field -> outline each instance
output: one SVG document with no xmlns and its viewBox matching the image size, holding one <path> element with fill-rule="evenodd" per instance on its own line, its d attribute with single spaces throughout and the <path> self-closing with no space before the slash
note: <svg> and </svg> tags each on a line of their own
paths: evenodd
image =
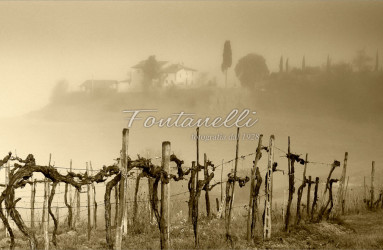
<svg viewBox="0 0 383 250">
<path fill-rule="evenodd" d="M 360 221 L 350 215 L 358 210 L 364 215 L 366 205 L 362 200 L 373 186 L 370 175 L 371 160 L 381 162 L 381 117 L 375 115 L 381 112 L 382 103 L 379 98 L 382 74 L 378 72 L 367 74 L 351 73 L 344 78 L 336 74 L 321 73 L 316 75 L 304 74 L 274 74 L 254 89 L 236 88 L 225 89 L 214 86 L 201 86 L 189 89 L 179 88 L 163 88 L 137 93 L 122 93 L 114 92 L 98 96 L 76 91 L 63 93 L 44 108 L 20 118 L 2 122 L 3 126 L 19 131 L 16 137 L 5 128 L 0 135 L 4 139 L 3 152 L 12 151 L 11 162 L 26 163 L 20 168 L 11 163 L 7 169 L 16 169 L 17 176 L 5 173 L 5 189 L 1 202 L 15 204 L 22 199 L 14 208 L 8 208 L 8 212 L 19 212 L 27 227 L 30 221 L 31 199 L 29 188 L 34 177 L 38 179 L 37 191 L 43 199 L 36 200 L 36 214 L 42 211 L 42 204 L 48 200 L 48 195 L 42 196 L 42 177 L 48 178 L 58 188 L 51 207 L 60 211 L 61 218 L 57 233 L 57 249 L 112 249 L 120 230 L 116 230 L 114 205 L 116 201 L 115 194 L 128 193 L 130 202 L 134 197 L 134 188 L 139 175 L 143 178 L 138 191 L 148 207 L 148 195 L 152 201 L 183 193 L 184 197 L 170 198 L 166 211 L 170 213 L 170 247 L 178 249 L 194 249 L 194 234 L 191 221 L 185 216 L 178 216 L 179 212 L 187 213 L 187 203 L 192 195 L 192 189 L 200 195 L 199 235 L 201 248 L 349 248 L 351 243 L 359 247 L 364 244 L 373 248 L 379 238 L 371 240 L 371 244 L 360 240 L 356 242 Z M 245 238 L 247 231 L 247 214 L 244 204 L 249 204 L 250 181 L 244 188 L 235 188 L 235 202 L 231 229 L 232 245 L 226 242 L 225 220 L 205 218 L 205 190 L 221 181 L 224 185 L 240 181 L 230 177 L 228 173 L 237 173 L 242 178 L 250 176 L 255 154 L 262 151 L 263 156 L 256 165 L 262 178 L 256 197 L 261 200 L 258 213 L 263 212 L 267 166 L 278 166 L 273 176 L 272 199 L 280 208 L 273 213 L 271 239 L 264 242 L 261 218 L 261 214 L 257 217 L 255 244 L 249 244 Z M 241 133 L 266 135 L 257 151 L 257 140 L 240 140 L 235 146 L 235 140 L 217 141 L 200 141 L 200 148 L 196 147 L 196 128 L 143 128 L 138 122 L 130 129 L 121 149 L 121 128 L 125 128 L 129 116 L 121 110 L 150 109 L 157 108 L 156 118 L 167 117 L 175 110 L 194 113 L 201 117 L 225 116 L 234 108 L 255 110 L 259 121 L 253 128 L 241 128 Z M 161 249 L 160 242 L 165 242 L 156 222 L 149 224 L 147 215 L 140 214 L 134 226 L 130 224 L 122 242 L 122 249 L 148 248 Z M 322 218 L 318 219 L 319 223 L 306 223 L 305 215 L 300 226 L 295 226 L 295 219 L 298 189 L 302 182 L 309 183 L 306 177 L 319 178 L 315 185 L 319 190 L 318 194 L 321 201 L 328 201 L 327 205 L 318 204 L 315 215 Z M 67 227 L 65 221 L 69 206 L 63 203 L 64 184 L 77 188 L 83 187 L 81 202 L 76 202 L 72 192 L 68 194 L 77 225 L 74 230 Z M 339 194 L 339 186 L 346 190 L 349 182 L 347 205 L 356 207 L 347 210 L 348 216 L 336 221 L 328 221 L 325 214 L 334 212 Z M 104 199 L 106 184 L 114 188 L 122 181 L 122 167 L 125 162 L 129 172 L 134 172 L 128 192 L 112 191 L 110 200 Z M 286 193 L 293 193 L 289 233 L 283 232 L 283 219 L 279 213 L 282 207 L 286 209 Z M 171 180 L 171 190 L 164 197 L 151 193 L 150 189 L 159 191 L 161 187 L 150 183 L 146 195 L 147 180 L 163 181 L 163 177 Z M 201 135 L 205 136 L 218 134 L 235 135 L 234 128 L 215 128 L 201 127 Z M 25 232 L 32 229 L 27 228 L 22 236 L 19 230 L 15 230 L 16 248 L 30 248 L 24 238 L 29 234 L 29 241 L 34 242 L 33 235 Z M 97 217 L 98 227 L 89 231 L 86 210 L 93 215 L 93 203 L 96 199 L 98 204 Z M 381 192 L 381 168 L 377 163 L 374 202 Z M 43 231 L 41 226 L 37 226 L 36 237 L 39 249 L 49 240 L 42 238 Z M 170 151 L 185 162 L 180 165 L 171 160 L 166 167 L 161 160 L 170 157 Z M 210 205 L 215 213 L 215 198 L 220 196 L 218 186 L 211 193 Z M 269 162 L 269 138 L 275 138 L 273 162 Z M 111 201 L 112 209 L 109 219 L 105 219 L 105 212 Z M 192 171 L 200 172 L 198 185 L 191 184 L 192 180 L 198 180 Z M 54 237 L 52 219 L 49 217 L 51 242 Z M 202 168 L 193 166 L 197 152 Z M 295 175 L 290 173 L 290 163 L 296 161 Z M 86 199 L 86 186 L 96 185 Z M 168 150 L 160 149 L 160 143 L 170 142 Z M 302 203 L 306 204 L 307 189 L 303 189 Z M 9 246 L 9 240 L 3 239 L 1 243 L 3 247 Z M 335 190 L 323 196 L 324 189 L 332 190 L 332 182 Z M 105 222 L 112 224 L 111 231 L 105 230 Z M 314 183 L 311 183 L 311 199 L 314 199 Z M 16 215 L 11 216 L 13 221 L 21 221 Z M 27 144 L 25 138 L 39 143 Z M 88 173 L 88 164 L 96 171 Z M 20 158 L 16 156 L 28 157 L 33 154 L 34 159 Z M 374 214 L 367 218 L 359 218 L 373 221 Z M 132 210 L 124 218 L 134 216 Z M 111 184 L 113 177 L 121 178 L 115 182 Z M 42 221 L 39 213 L 35 222 Z M 349 152 L 350 158 L 347 165 L 346 157 Z M 290 87 L 281 91 L 287 83 Z M 128 155 L 136 160 L 127 160 Z M 148 210 L 139 207 L 139 212 Z M 295 182 L 295 188 L 289 185 Z"/>
<path fill-rule="evenodd" d="M 346 215 L 338 220 L 323 221 L 320 223 L 309 223 L 303 222 L 300 226 L 292 227 L 290 233 L 283 232 L 281 223 L 275 223 L 271 240 L 263 241 L 259 230 L 256 242 L 253 244 L 248 244 L 245 238 L 246 230 L 243 226 L 245 222 L 245 218 L 239 215 L 234 218 L 232 225 L 234 240 L 234 249 L 382 249 L 383 245 L 383 236 L 381 233 L 383 229 L 383 211 L 381 210 L 372 212 L 367 210 L 359 214 Z M 66 228 L 61 226 L 58 237 L 58 247 L 51 245 L 52 249 L 106 249 L 104 228 L 100 228 L 92 232 L 91 240 L 87 242 L 86 227 L 86 223 L 74 231 L 65 232 Z M 128 234 L 124 237 L 122 249 L 159 249 L 159 233 L 156 225 L 151 225 L 139 224 L 130 228 Z M 223 219 L 210 219 L 202 218 L 200 225 L 201 235 L 200 240 L 201 244 L 200 247 L 204 249 L 225 249 L 230 248 L 225 239 L 225 229 Z M 176 249 L 190 249 L 194 248 L 193 243 L 194 239 L 191 224 L 181 220 L 178 224 L 172 225 L 171 236 L 171 248 Z M 16 241 L 16 249 L 24 249 L 28 248 L 28 241 L 20 235 Z M 8 243 L 6 238 L 2 238 L 0 245 L 2 250 L 8 248 Z M 43 245 L 43 240 L 40 236 L 39 241 L 40 245 Z"/>
<path fill-rule="evenodd" d="M 361 174 L 354 174 L 361 172 L 360 163 L 364 164 L 373 157 L 380 157 L 379 152 L 368 151 L 360 144 L 351 143 L 354 139 L 351 133 L 347 133 L 347 138 L 337 135 L 337 139 L 321 136 L 312 137 L 311 143 L 307 143 L 307 135 L 312 135 L 313 129 L 322 130 L 327 127 L 328 121 L 314 115 L 310 119 L 300 120 L 298 116 L 292 115 L 291 112 L 283 115 L 284 111 L 278 111 L 279 103 L 274 103 L 275 114 L 268 116 L 263 114 L 259 130 L 268 133 L 273 131 L 276 125 L 280 125 L 281 120 L 290 121 L 276 134 L 275 159 L 278 164 L 278 170 L 284 171 L 274 173 L 274 180 L 273 201 L 277 203 L 279 208 L 287 206 L 281 202 L 282 196 L 285 203 L 284 193 L 289 187 L 288 169 L 286 169 L 287 157 L 286 137 L 293 133 L 292 153 L 291 157 L 302 156 L 304 152 L 310 152 L 310 158 L 314 161 L 308 163 L 307 175 L 302 177 L 303 164 L 296 164 L 295 187 L 295 193 L 292 203 L 290 225 L 290 234 L 282 231 L 283 225 L 282 215 L 278 215 L 279 211 L 273 212 L 272 233 L 271 239 L 264 242 L 262 229 L 261 214 L 257 218 L 255 244 L 249 244 L 245 238 L 246 234 L 247 213 L 242 204 L 248 204 L 250 182 L 243 188 L 235 190 L 236 198 L 234 205 L 235 209 L 231 227 L 232 245 L 228 244 L 226 240 L 225 220 L 210 219 L 202 217 L 206 214 L 204 208 L 204 191 L 202 191 L 199 200 L 201 206 L 200 210 L 199 227 L 200 247 L 213 249 L 220 248 L 321 248 L 334 248 L 338 247 L 349 248 L 352 242 L 356 247 L 366 243 L 362 241 L 354 242 L 346 238 L 346 236 L 357 239 L 349 235 L 358 235 L 357 228 L 360 221 L 349 223 L 342 223 L 324 220 L 315 224 L 302 222 L 299 226 L 294 226 L 296 207 L 297 190 L 302 180 L 311 175 L 314 181 L 316 176 L 320 177 L 319 190 L 319 198 L 321 199 L 332 162 L 334 158 L 343 163 L 343 151 L 351 145 L 364 150 L 350 151 L 351 159 L 347 172 L 351 179 L 347 201 L 350 205 L 354 199 L 349 195 L 354 194 L 358 189 L 357 202 L 351 205 L 366 206 L 361 200 L 361 183 L 363 179 Z M 83 186 L 85 195 L 86 186 L 93 183 L 97 184 L 96 188 L 102 188 L 96 190 L 94 195 L 99 205 L 98 210 L 98 228 L 91 231 L 90 239 L 88 240 L 85 209 L 80 218 L 76 218 L 77 224 L 81 218 L 81 224 L 76 226 L 74 230 L 68 228 L 64 222 L 65 217 L 68 210 L 63 203 L 63 184 L 56 197 L 51 208 L 60 207 L 62 218 L 58 227 L 57 238 L 57 246 L 52 245 L 51 249 L 106 249 L 111 247 L 107 245 L 105 227 L 105 208 L 106 200 L 104 200 L 105 186 L 94 179 L 84 174 L 84 166 L 77 164 L 79 158 L 87 157 L 86 163 L 90 157 L 96 172 L 101 171 L 103 176 L 100 180 L 105 178 L 106 183 L 110 182 L 110 177 L 121 175 L 118 169 L 118 162 L 113 165 L 109 165 L 107 172 L 100 170 L 101 155 L 106 154 L 102 158 L 114 159 L 120 148 L 120 136 L 114 136 L 119 131 L 120 123 L 113 124 L 97 123 L 97 129 L 93 130 L 92 125 L 80 126 L 74 126 L 70 123 L 46 121 L 47 124 L 40 124 L 34 137 L 39 138 L 40 129 L 46 138 L 50 138 L 51 130 L 57 127 L 65 134 L 69 134 L 67 128 L 77 127 L 75 131 L 70 130 L 70 134 L 82 134 L 83 140 L 75 139 L 80 143 L 73 148 L 83 149 L 76 152 L 70 153 L 76 160 L 73 170 L 80 175 L 81 179 L 73 179 L 77 183 L 71 183 L 72 187 Z M 157 128 L 149 130 L 132 129 L 130 135 L 132 139 L 129 145 L 129 155 L 140 154 L 152 158 L 155 165 L 151 166 L 149 173 L 144 171 L 145 167 L 142 163 L 145 159 L 139 157 L 131 162 L 138 165 L 133 169 L 139 173 L 148 174 L 141 184 L 147 187 L 147 177 L 158 180 L 162 177 L 154 171 L 161 161 L 155 159 L 160 154 L 159 142 L 170 140 L 175 149 L 175 154 L 181 157 L 185 162 L 182 170 L 183 174 L 193 169 L 190 165 L 191 161 L 195 160 L 195 140 L 190 140 L 190 134 L 195 133 L 195 129 L 182 131 L 174 129 L 161 131 Z M 251 100 L 252 95 L 246 95 L 243 99 L 238 98 L 245 95 L 242 89 L 232 90 L 232 96 L 225 92 L 217 93 L 222 90 L 196 89 L 187 96 L 183 90 L 174 90 L 161 96 L 157 96 L 153 93 L 149 93 L 153 102 L 165 100 L 164 96 L 172 96 L 172 102 L 181 103 L 181 96 L 189 102 L 194 102 L 194 96 L 204 93 L 206 98 L 202 98 L 205 102 L 197 103 L 192 109 L 199 110 L 207 107 L 207 113 L 212 112 L 218 108 L 214 103 L 220 103 L 222 98 L 231 97 L 242 102 L 242 105 L 234 100 L 230 101 L 243 109 Z M 189 249 L 194 248 L 194 237 L 192 223 L 185 216 L 178 216 L 177 213 L 182 210 L 185 215 L 188 207 L 184 201 L 188 201 L 189 193 L 183 197 L 171 198 L 170 212 L 171 216 L 170 237 L 170 247 L 177 249 Z M 123 236 L 122 249 L 136 249 L 137 247 L 145 249 L 160 249 L 160 234 L 156 222 L 149 224 L 146 216 L 139 216 L 135 225 L 128 226 L 128 234 Z M 40 166 L 34 160 L 28 163 L 29 171 L 11 179 L 11 183 L 15 183 L 24 178 L 18 179 L 23 176 L 28 179 L 31 173 L 42 173 L 55 183 L 67 184 L 68 166 L 57 157 L 65 157 L 67 148 L 72 148 L 73 138 L 68 137 L 63 140 L 59 146 L 66 149 L 61 152 L 54 152 L 55 166 Z M 211 159 L 217 167 L 221 162 L 225 157 L 224 182 L 226 186 L 228 172 L 234 167 L 234 140 L 230 143 L 212 144 L 208 142 L 201 141 L 200 162 L 202 163 L 203 153 L 207 152 L 207 159 Z M 249 176 L 254 156 L 256 141 L 241 141 L 239 146 L 241 151 L 236 157 L 240 157 L 238 169 L 238 173 L 241 177 Z M 29 191 L 30 185 L 26 189 L 17 191 L 15 197 L 10 196 L 5 199 L 13 202 L 18 197 L 23 197 L 24 205 L 19 205 L 15 208 L 25 212 L 29 209 Z M 187 193 L 187 181 L 192 179 L 186 174 L 182 182 L 173 181 L 170 197 L 179 193 Z M 15 230 L 15 247 L 21 249 L 30 248 L 29 243 L 19 230 Z M 346 125 L 351 128 L 346 119 L 342 121 L 339 117 L 331 131 L 335 135 L 342 130 L 341 135 L 345 134 L 344 128 Z M 263 179 L 266 172 L 268 151 L 264 151 L 264 156 L 258 165 Z M 121 96 L 119 100 L 126 103 L 127 108 L 134 105 L 142 97 L 138 96 L 136 101 L 132 95 L 125 99 Z M 39 249 L 44 245 L 43 231 L 41 227 L 37 227 L 36 238 Z M 49 107 L 39 114 L 45 114 L 69 107 L 56 104 Z M 259 195 L 261 202 L 258 209 L 262 214 L 264 207 L 264 178 Z M 111 234 L 111 242 L 115 243 L 116 232 L 115 219 L 113 214 L 111 218 L 112 223 Z M 173 164 L 167 172 L 180 178 L 178 164 Z M 103 141 L 106 150 L 96 156 L 93 152 L 99 152 L 99 148 L 92 149 L 99 141 Z M 342 167 L 334 172 L 333 181 L 342 179 L 345 186 L 345 176 L 340 176 Z M 87 103 L 89 106 L 100 107 L 109 107 L 103 102 L 98 101 L 94 103 L 90 98 Z M 40 152 L 38 162 L 41 162 L 41 152 L 46 152 L 46 148 L 51 146 L 45 145 L 37 146 L 33 149 Z M 219 191 L 218 187 L 210 193 L 213 197 L 210 201 L 211 206 L 215 208 L 215 199 Z M 376 176 L 376 199 L 380 192 L 380 176 L 379 171 Z M 132 177 L 132 185 L 128 191 L 129 195 L 133 196 L 136 177 Z M 363 175 L 367 176 L 368 187 L 370 183 L 369 171 L 370 167 L 365 166 Z M 86 203 L 87 198 L 82 197 L 81 207 L 93 207 L 92 199 L 90 205 Z M 1 246 L 7 248 L 10 243 L 8 239 L 1 240 Z M 219 181 L 220 170 L 219 168 L 211 185 Z M 379 238 L 372 238 L 371 247 L 378 244 Z M 216 170 L 205 163 L 205 169 L 209 168 L 210 174 Z M 50 236 L 52 240 L 53 224 L 50 218 Z M 28 226 L 28 214 L 23 214 L 23 218 Z M 335 185 L 333 197 L 337 195 L 338 185 Z M 263 142 L 264 147 L 268 145 L 268 135 Z M 171 103 L 161 102 L 164 107 L 173 105 Z M 52 176 L 53 171 L 57 171 L 61 176 Z M 305 188 L 302 203 L 306 200 L 306 190 Z M 38 202 L 40 210 L 43 202 L 41 198 Z M 201 133 L 209 133 L 208 129 L 203 128 Z M 118 106 L 125 106 L 118 102 L 111 104 Z M 41 194 L 42 185 L 38 184 L 38 189 Z M 207 181 L 200 168 L 202 179 Z M 11 161 L 21 161 L 12 156 Z M 183 204 L 183 208 L 178 207 L 173 204 Z M 257 99 L 263 104 L 268 100 Z M 112 118 L 114 114 L 104 111 Z M 273 92 L 270 86 L 270 100 Z M 13 123 L 12 126 L 19 126 L 20 123 Z M 354 125 L 358 128 L 362 131 L 361 125 Z M 115 202 L 113 191 L 112 193 L 112 202 Z M 148 199 L 146 195 L 138 199 Z M 246 158 L 241 156 L 249 155 L 250 152 L 251 156 Z M 268 96 L 267 92 L 259 96 Z M 10 187 L 6 193 L 12 193 Z M 242 209 L 236 209 L 241 203 Z M 372 214 L 369 220 L 374 221 Z M 73 206 L 74 212 L 77 210 L 74 204 Z M 89 138 L 96 143 L 90 143 Z M 72 146 L 65 147 L 65 143 Z M 27 155 L 24 148 L 23 155 Z M 230 161 L 226 157 L 233 157 Z M 343 220 L 347 221 L 350 215 Z M 29 122 L 35 126 L 34 121 Z M 328 135 L 325 130 L 321 132 Z M 132 216 L 132 210 L 128 216 Z M 361 209 L 362 213 L 367 210 Z M 53 144 L 52 148 L 58 146 Z M 41 169 L 48 172 L 43 173 Z M 315 188 L 313 184 L 311 191 Z M 294 105 L 293 110 L 297 110 Z M 374 135 L 376 131 L 371 131 Z M 335 237 L 340 237 L 338 241 Z M 155 152 L 151 151 L 154 147 Z M 360 228 L 365 227 L 361 224 Z M 105 101 L 110 99 L 106 97 Z M 95 156 L 95 162 L 92 161 Z"/>
</svg>

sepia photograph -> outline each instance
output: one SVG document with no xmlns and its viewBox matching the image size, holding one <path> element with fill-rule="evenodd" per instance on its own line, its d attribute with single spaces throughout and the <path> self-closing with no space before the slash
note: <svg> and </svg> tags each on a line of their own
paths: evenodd
<svg viewBox="0 0 383 250">
<path fill-rule="evenodd" d="M 383 1 L 361 0 L 273 0 L 149 1 L 128 0 L 122 1 L 86 0 L 0 1 L 0 249 L 62 250 L 189 249 L 383 249 L 383 97 Z"/>
</svg>

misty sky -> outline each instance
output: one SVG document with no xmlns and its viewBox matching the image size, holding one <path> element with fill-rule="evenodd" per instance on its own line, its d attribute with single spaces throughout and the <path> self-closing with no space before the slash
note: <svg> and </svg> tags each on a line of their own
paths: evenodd
<svg viewBox="0 0 383 250">
<path fill-rule="evenodd" d="M 48 102 L 51 89 L 58 80 L 66 78 L 74 89 L 88 78 L 124 80 L 130 67 L 153 53 L 158 59 L 184 63 L 201 71 L 219 73 L 221 61 L 223 44 L 226 39 L 231 40 L 233 52 L 233 67 L 239 58 L 251 52 L 256 52 L 264 56 L 271 71 L 276 70 L 281 54 L 288 57 L 292 66 L 300 66 L 302 55 L 306 55 L 306 65 L 322 65 L 329 53 L 335 61 L 350 61 L 356 50 L 365 48 L 371 56 L 378 50 L 383 51 L 383 2 L 372 1 L 346 2 L 313 1 L 307 2 L 300 1 L 214 2 L 78 2 L 0 2 L 0 83 L 2 87 L 0 94 L 0 117 L 22 114 L 41 107 Z"/>
</svg>

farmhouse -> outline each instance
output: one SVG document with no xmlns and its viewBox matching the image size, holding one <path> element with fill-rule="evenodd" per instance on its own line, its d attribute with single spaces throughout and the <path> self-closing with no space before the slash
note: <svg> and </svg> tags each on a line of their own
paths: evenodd
<svg viewBox="0 0 383 250">
<path fill-rule="evenodd" d="M 87 93 L 101 95 L 116 92 L 140 92 L 142 89 L 144 77 L 144 69 L 148 60 L 144 60 L 131 67 L 132 69 L 126 80 L 119 81 L 115 80 L 87 80 L 80 85 L 81 90 Z M 162 87 L 174 86 L 185 87 L 189 87 L 193 85 L 195 81 L 197 70 L 184 66 L 183 63 L 170 63 L 167 61 L 156 61 L 157 75 L 155 79 L 153 79 L 153 86 Z"/>
<path fill-rule="evenodd" d="M 162 83 L 164 86 L 177 85 L 182 85 L 186 86 L 191 85 L 194 83 L 194 79 L 196 70 L 193 69 L 185 66 L 182 64 L 173 64 L 166 66 L 161 70 L 162 78 Z"/>
<path fill-rule="evenodd" d="M 158 73 L 158 78 L 154 79 L 159 85 L 164 86 L 190 86 L 194 84 L 196 74 L 196 70 L 189 67 L 184 66 L 183 63 L 171 63 L 167 61 L 157 61 Z M 131 78 L 131 85 L 140 85 L 144 77 L 144 68 L 147 60 L 143 60 L 137 64 L 132 67 Z"/>
</svg>

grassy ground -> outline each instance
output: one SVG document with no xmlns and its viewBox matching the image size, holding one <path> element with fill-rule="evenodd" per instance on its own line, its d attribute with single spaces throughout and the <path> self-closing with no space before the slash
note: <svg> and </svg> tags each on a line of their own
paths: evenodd
<svg viewBox="0 0 383 250">
<path fill-rule="evenodd" d="M 257 228 L 257 238 L 255 243 L 249 243 L 245 240 L 246 230 L 246 218 L 242 215 L 238 214 L 234 219 L 232 223 L 233 249 L 353 249 L 383 249 L 383 210 L 374 212 L 365 212 L 361 214 L 349 215 L 345 216 L 341 219 L 334 221 L 325 221 L 318 224 L 307 223 L 303 221 L 300 226 L 292 226 L 289 233 L 283 232 L 281 223 L 274 222 L 271 240 L 263 241 L 261 237 L 261 229 Z M 92 231 L 91 240 L 87 240 L 85 225 L 83 225 L 81 230 L 65 232 L 64 228 L 60 228 L 57 248 L 52 245 L 51 249 L 106 249 L 105 238 L 105 232 L 102 227 Z M 151 225 L 147 223 L 138 223 L 133 227 L 131 227 L 129 232 L 123 241 L 123 249 L 159 249 L 159 234 L 156 224 Z M 232 247 L 226 242 L 224 221 L 220 219 L 211 219 L 201 218 L 199 230 L 200 230 L 200 247 L 204 249 L 225 249 Z M 185 220 L 181 220 L 171 226 L 171 244 L 173 249 L 190 249 L 194 248 L 194 239 L 191 225 Z M 29 249 L 27 242 L 18 232 L 17 242 L 17 249 Z M 8 248 L 8 240 L 3 238 L 0 242 L 0 248 Z M 38 238 L 40 247 L 44 244 L 40 235 Z"/>
</svg>

